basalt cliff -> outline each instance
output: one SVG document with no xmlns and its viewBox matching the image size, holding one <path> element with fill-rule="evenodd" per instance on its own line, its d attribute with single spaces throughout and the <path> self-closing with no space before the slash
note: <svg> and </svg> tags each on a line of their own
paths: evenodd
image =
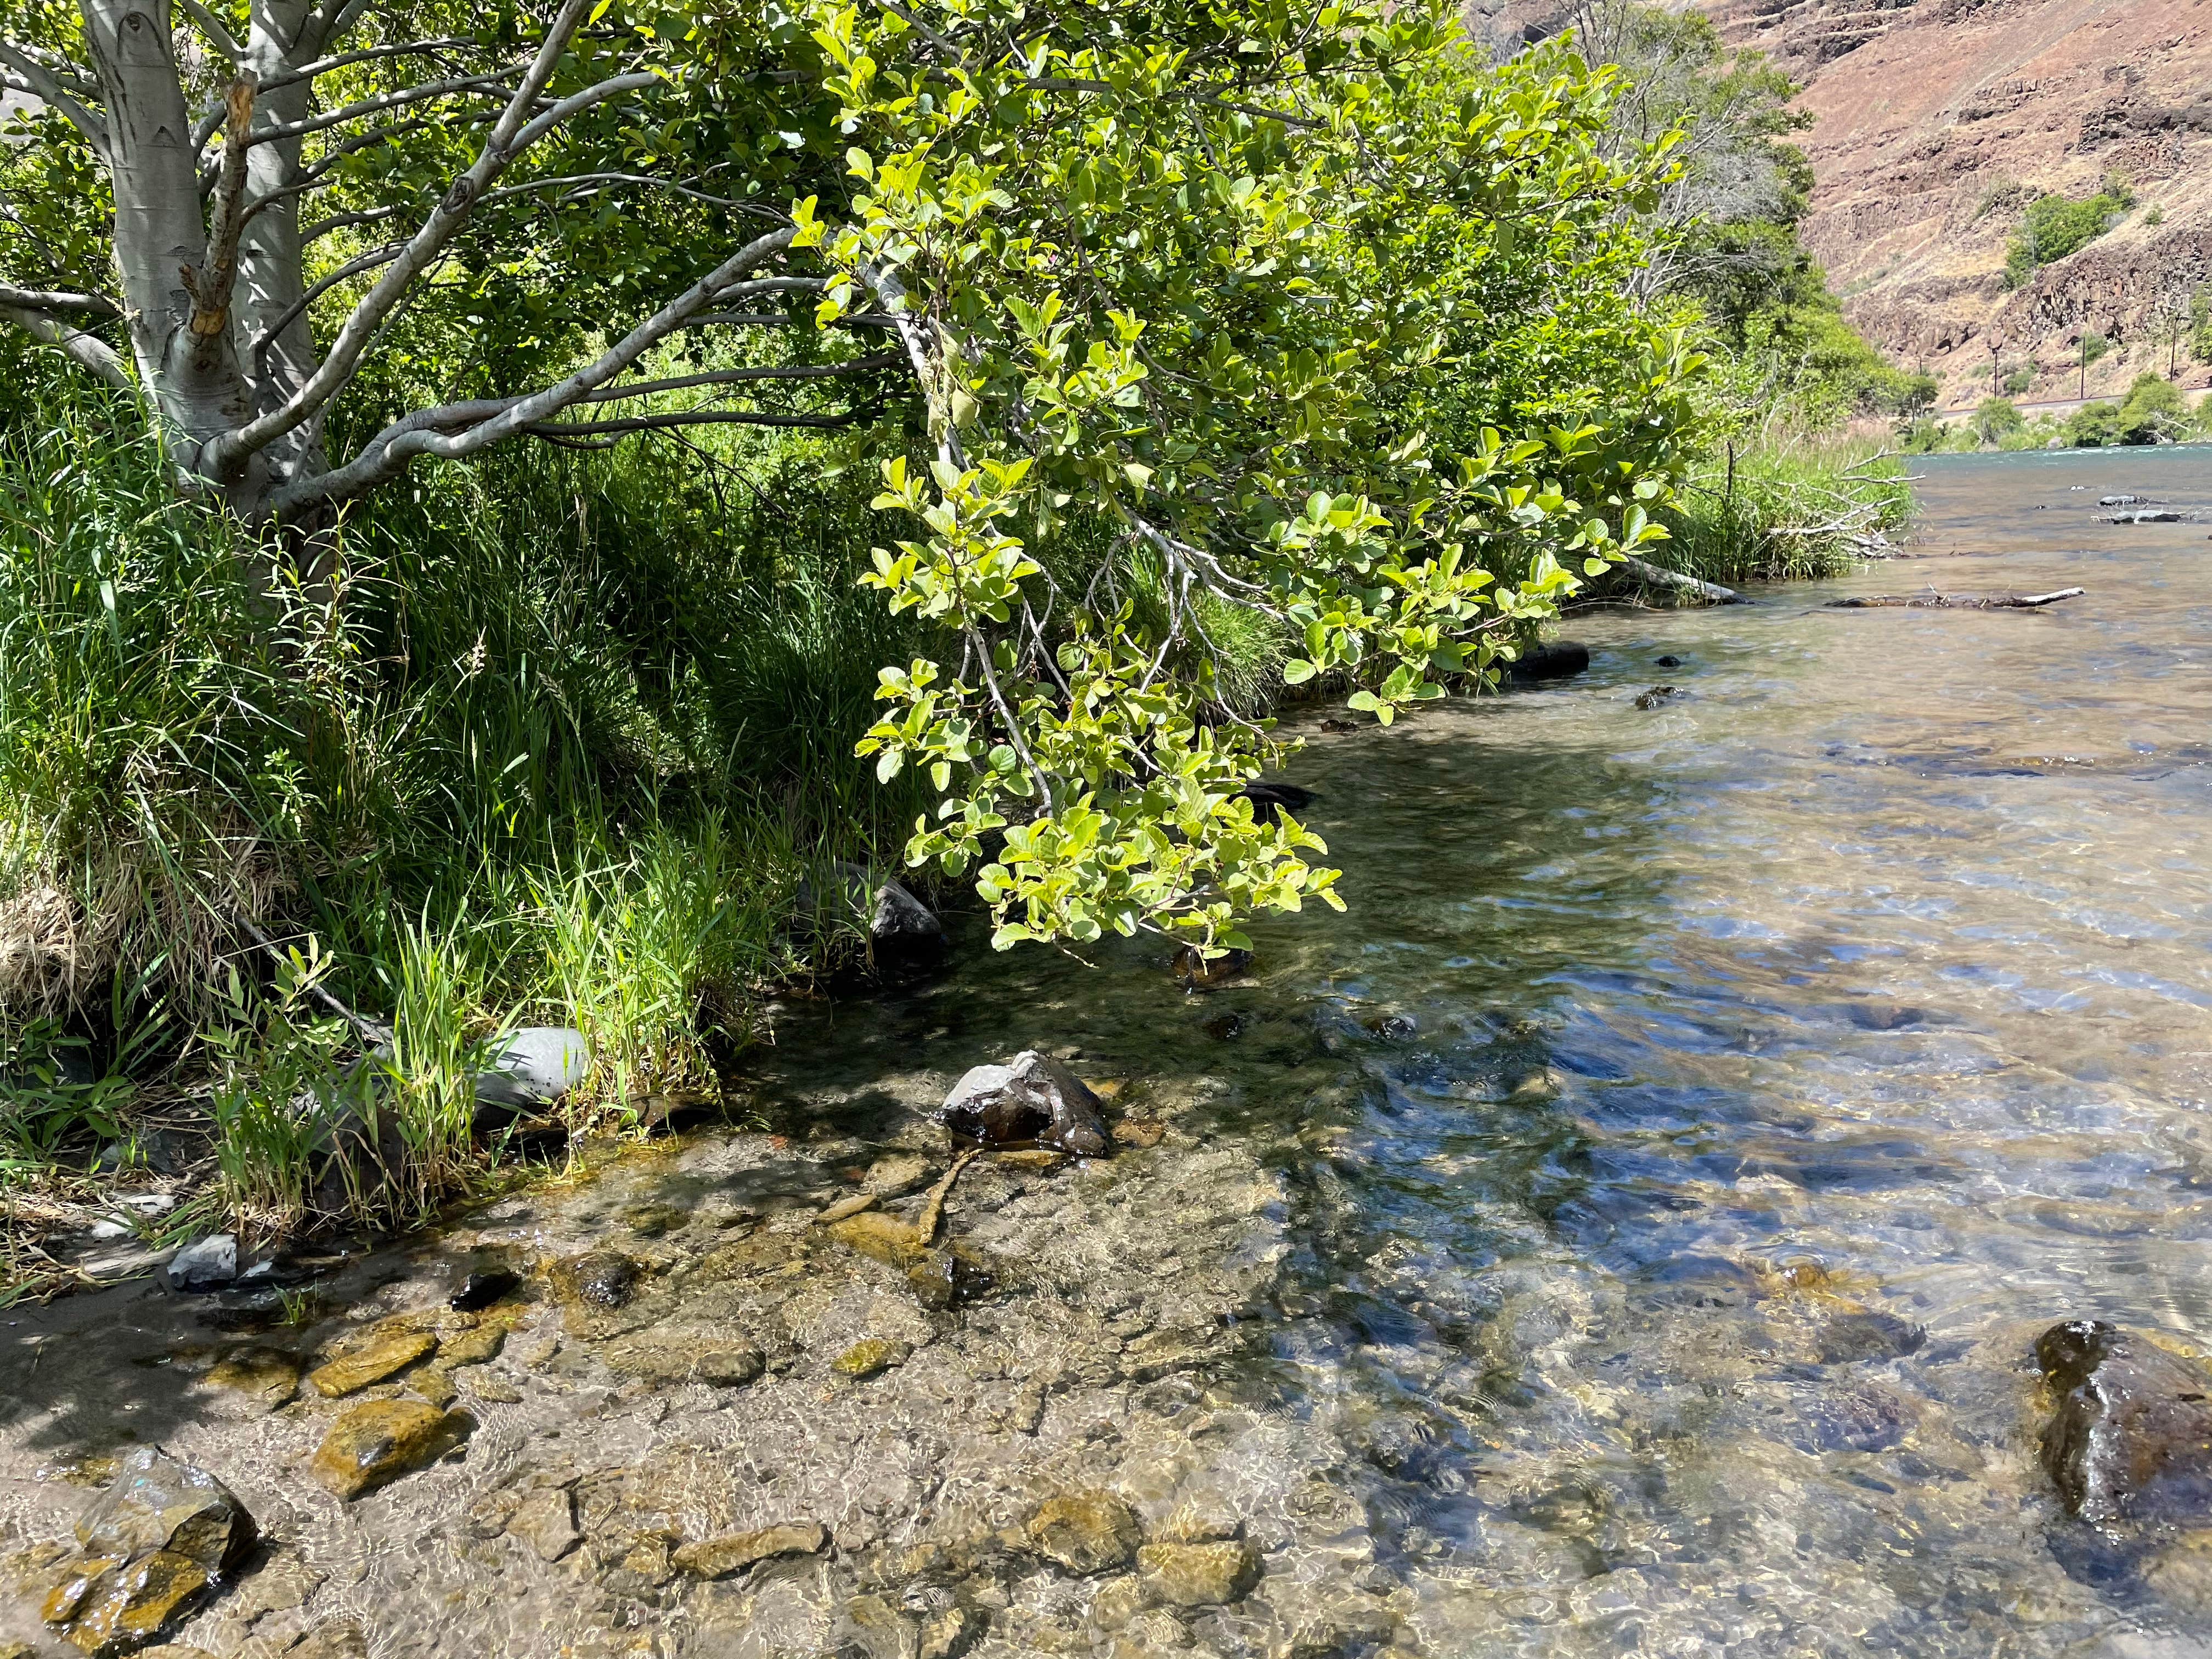
<svg viewBox="0 0 2212 1659">
<path fill-rule="evenodd" d="M 2144 369 L 2176 368 L 2190 387 L 2212 379 L 2169 340 L 2169 322 L 2212 277 L 2212 0 L 1695 0 L 1734 47 L 1765 52 L 1803 86 L 1801 104 L 1815 119 L 1802 140 L 1819 179 L 1803 240 L 1826 266 L 1853 323 L 1897 362 L 1938 375 L 1949 406 L 1988 395 L 1994 368 L 2038 367 L 2027 400 L 2070 399 L 2085 383 L 2077 362 L 2084 331 L 2104 335 L 2113 349 L 2086 374 L 2087 394 L 2113 393 Z M 2128 180 L 2137 203 L 2111 232 L 2009 289 L 2004 283 L 2007 246 L 2033 190 L 2087 197 L 2113 173 Z M 1469 0 L 1469 23 L 1503 46 L 1542 36 L 1570 21 L 1572 7 L 1542 0 Z"/>
</svg>

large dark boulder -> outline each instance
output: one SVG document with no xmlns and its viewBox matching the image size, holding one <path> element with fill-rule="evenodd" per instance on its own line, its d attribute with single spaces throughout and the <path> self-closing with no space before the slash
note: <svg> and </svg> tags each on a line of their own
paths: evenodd
<svg viewBox="0 0 2212 1659">
<path fill-rule="evenodd" d="M 1085 1085 L 1059 1063 L 1034 1051 L 1024 1051 L 1006 1065 L 976 1066 L 962 1077 L 935 1115 L 957 1138 L 989 1147 L 1040 1146 L 1076 1155 L 1096 1156 L 1107 1151 L 1107 1137 L 1097 1098 Z"/>
<path fill-rule="evenodd" d="M 1313 792 L 1298 786 L 1284 783 L 1254 782 L 1238 793 L 1252 803 L 1255 819 L 1261 823 L 1273 824 L 1285 810 L 1294 816 L 1303 814 L 1315 798 Z"/>
<path fill-rule="evenodd" d="M 1539 644 L 1525 648 L 1508 669 L 1510 678 L 1517 681 L 1534 682 L 1578 675 L 1587 671 L 1590 662 L 1589 650 L 1583 645 L 1563 641 Z"/>
<path fill-rule="evenodd" d="M 2036 1343 L 2036 1358 L 2059 1402 L 2042 1438 L 2043 1462 L 2071 1513 L 2087 1521 L 2212 1522 L 2212 1374 L 2109 1323 L 2079 1320 L 2052 1327 Z"/>
</svg>

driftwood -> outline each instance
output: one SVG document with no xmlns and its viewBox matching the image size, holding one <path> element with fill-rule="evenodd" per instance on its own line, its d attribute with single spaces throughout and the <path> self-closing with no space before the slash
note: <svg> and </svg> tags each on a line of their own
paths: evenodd
<svg viewBox="0 0 2212 1659">
<path fill-rule="evenodd" d="M 1987 597 L 1944 595 L 1930 591 L 1924 593 L 1846 598 L 1826 601 L 1826 608 L 1864 608 L 1887 607 L 1982 609 L 2034 609 L 2085 594 L 2085 588 L 2073 587 L 2036 595 Z"/>
<path fill-rule="evenodd" d="M 1751 602 L 1736 591 L 1680 573 L 1667 570 L 1632 556 L 1621 558 L 1620 567 L 1648 584 L 1692 594 L 1711 604 L 1740 604 Z"/>
</svg>

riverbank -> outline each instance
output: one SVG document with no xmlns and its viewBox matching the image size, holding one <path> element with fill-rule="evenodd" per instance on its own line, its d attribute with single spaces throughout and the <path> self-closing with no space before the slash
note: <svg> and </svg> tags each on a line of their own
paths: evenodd
<svg viewBox="0 0 2212 1659">
<path fill-rule="evenodd" d="M 503 1196 L 408 1244 L 208 1297 L 137 1285 L 12 1311 L 0 1341 L 0 1523 L 12 1549 L 59 1542 L 115 1451 L 155 1439 L 229 1483 L 272 1537 L 267 1557 L 181 1630 L 219 1659 L 313 1642 L 382 1653 L 939 1654 L 1579 1659 L 1686 1651 L 2201 1659 L 2207 1609 L 2187 1547 L 2077 1525 L 2042 1463 L 2036 1338 L 2060 1319 L 2106 1318 L 2188 1353 L 2212 1352 L 2202 1124 L 2212 681 L 2202 659 L 2207 524 L 2111 524 L 2108 493 L 2212 509 L 2212 466 L 2166 451 L 1929 460 L 1911 568 L 1754 590 L 1747 606 L 1580 617 L 1588 672 L 1505 698 L 1441 703 L 1383 732 L 1316 730 L 1294 776 L 1345 868 L 1350 915 L 1272 923 L 1247 974 L 1194 996 L 1140 944 L 1109 944 L 1095 962 L 971 948 L 978 925 L 958 915 L 950 971 L 856 1002 L 783 1002 L 732 1085 L 758 1127 L 596 1152 L 575 1181 Z M 849 1199 L 913 1226 L 952 1149 L 927 1115 L 964 1069 L 1028 1047 L 1057 1051 L 1110 1097 L 1109 1158 L 971 1164 L 945 1200 L 945 1280 L 902 1256 L 903 1232 L 813 1218 Z M 312 1472 L 331 1427 L 378 1389 L 474 1425 L 437 1462 L 349 1502 Z M 1822 600 L 1932 582 L 1945 592 L 2088 591 L 2045 612 L 1828 609 Z M 388 1380 L 334 1400 L 287 1377 L 377 1338 L 422 1343 Z M 469 1273 L 517 1274 L 471 1324 L 448 1306 Z"/>
</svg>

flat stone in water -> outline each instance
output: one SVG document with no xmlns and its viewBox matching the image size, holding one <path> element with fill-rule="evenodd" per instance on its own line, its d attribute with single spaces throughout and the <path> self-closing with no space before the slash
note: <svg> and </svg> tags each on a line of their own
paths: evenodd
<svg viewBox="0 0 2212 1659">
<path fill-rule="evenodd" d="M 1162 1602 L 1176 1607 L 1194 1608 L 1231 1603 L 1249 1594 L 1262 1577 L 1263 1564 L 1258 1547 L 1248 1540 L 1198 1544 L 1158 1543 L 1146 1546 L 1138 1553 L 1148 1589 Z"/>
<path fill-rule="evenodd" d="M 1130 1562 L 1142 1540 L 1139 1518 L 1129 1504 L 1108 1492 L 1094 1491 L 1064 1495 L 1047 1501 L 1034 1512 L 1024 1530 L 1031 1549 L 1073 1574 L 1091 1575 L 1118 1569 Z"/>
<path fill-rule="evenodd" d="M 926 1251 L 927 1243 L 915 1226 L 879 1212 L 866 1212 L 829 1224 L 827 1231 L 831 1237 L 863 1255 L 892 1266 L 904 1267 L 911 1266 Z"/>
<path fill-rule="evenodd" d="M 444 1455 L 464 1437 L 471 1425 L 465 1414 L 448 1412 L 421 1401 L 397 1399 L 366 1401 L 348 1409 L 335 1421 L 313 1460 L 310 1471 L 319 1483 L 341 1499 L 352 1499 L 398 1479 Z"/>
<path fill-rule="evenodd" d="M 207 1373 L 204 1380 L 212 1386 L 238 1392 L 271 1409 L 289 1402 L 296 1392 L 301 1377 L 301 1363 L 296 1356 L 260 1345 L 229 1350 Z"/>
<path fill-rule="evenodd" d="M 576 1525 L 572 1493 L 563 1486 L 542 1487 L 527 1495 L 507 1525 L 507 1533 L 526 1543 L 544 1562 L 557 1561 L 580 1541 L 580 1534 Z"/>
<path fill-rule="evenodd" d="M 763 1560 L 786 1554 L 818 1553 L 829 1542 L 827 1529 L 817 1522 L 785 1523 L 747 1533 L 721 1536 L 682 1546 L 674 1552 L 672 1560 L 676 1568 L 699 1578 L 721 1578 Z"/>
<path fill-rule="evenodd" d="M 352 1353 L 341 1356 L 309 1373 L 307 1380 L 325 1398 L 340 1398 L 389 1378 L 419 1360 L 437 1346 L 437 1339 L 428 1333 L 400 1334 L 375 1341 Z"/>
<path fill-rule="evenodd" d="M 112 1565 L 85 1584 L 70 1612 L 58 1620 L 50 1602 L 46 1621 L 65 1626 L 68 1640 L 97 1659 L 143 1646 L 211 1587 L 212 1579 L 207 1569 L 187 1555 L 162 1549 L 131 1564 Z"/>
<path fill-rule="evenodd" d="M 1894 1316 L 1875 1311 L 1842 1314 L 1831 1320 L 1820 1332 L 1820 1357 L 1821 1364 L 1831 1364 L 1912 1354 L 1925 1344 L 1927 1330 Z"/>
<path fill-rule="evenodd" d="M 650 1327 L 611 1342 L 604 1352 L 607 1364 L 619 1374 L 653 1385 L 666 1385 L 696 1382 L 719 1387 L 738 1387 L 759 1378 L 766 1365 L 764 1353 L 741 1334 L 714 1330 L 677 1322 Z"/>
<path fill-rule="evenodd" d="M 862 1380 L 905 1363 L 914 1351 L 911 1344 L 894 1339 L 872 1338 L 854 1343 L 832 1362 L 832 1370 L 854 1380 Z"/>
</svg>

